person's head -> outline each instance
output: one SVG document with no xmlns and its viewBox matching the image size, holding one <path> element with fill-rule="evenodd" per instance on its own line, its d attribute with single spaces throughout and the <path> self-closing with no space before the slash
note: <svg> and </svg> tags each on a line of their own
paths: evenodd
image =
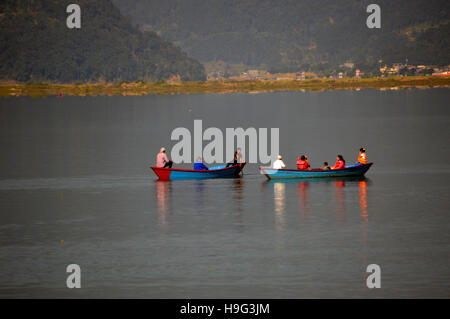
<svg viewBox="0 0 450 319">
<path fill-rule="evenodd" d="M 200 156 L 197 158 L 197 162 L 202 162 L 202 158 Z"/>
<path fill-rule="evenodd" d="M 282 156 L 280 155 L 279 154 L 277 158 L 279 159 L 277 160 L 282 160 Z"/>
<path fill-rule="evenodd" d="M 237 148 L 236 152 L 239 153 L 241 152 L 241 148 Z"/>
<path fill-rule="evenodd" d="M 366 151 L 365 148 L 360 148 L 360 152 L 364 152 L 363 153 Z"/>
<path fill-rule="evenodd" d="M 328 162 L 324 162 L 323 165 L 324 166 L 328 166 L 329 165 Z"/>
<path fill-rule="evenodd" d="M 338 155 L 337 158 L 339 160 L 345 162 L 345 161 L 342 155 Z"/>
<path fill-rule="evenodd" d="M 160 152 L 161 152 L 165 153 L 166 149 L 163 147 L 161 147 Z"/>
<path fill-rule="evenodd" d="M 305 155 L 302 155 L 300 159 L 303 161 L 307 160 L 306 159 Z"/>
</svg>

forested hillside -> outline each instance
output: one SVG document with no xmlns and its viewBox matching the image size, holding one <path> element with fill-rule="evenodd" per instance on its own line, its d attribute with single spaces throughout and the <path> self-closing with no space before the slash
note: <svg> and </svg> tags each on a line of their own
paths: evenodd
<svg viewBox="0 0 450 319">
<path fill-rule="evenodd" d="M 137 80 L 154 81 L 167 79 L 178 74 L 182 80 L 205 80 L 204 67 L 198 62 L 167 41 L 163 40 L 154 32 L 142 32 L 131 24 L 109 0 L 79 0 L 75 2 L 81 7 L 81 29 L 69 29 L 66 25 L 66 7 L 74 1 L 50 0 L 2 0 L 0 4 L 0 79 L 29 82 L 42 81 L 69 82 L 103 81 L 133 81 Z"/>
<path fill-rule="evenodd" d="M 410 63 L 419 64 L 435 64 L 442 65 L 450 63 L 450 0 L 379 0 L 375 2 L 364 0 L 209 0 L 131 0 L 127 1 L 113 0 L 121 10 L 143 29 L 160 32 L 163 38 L 173 41 L 191 55 L 202 62 L 223 60 L 228 63 L 242 63 L 249 66 L 261 66 L 273 71 L 293 71 L 304 68 L 319 69 L 349 61 L 354 62 L 363 69 L 377 69 L 380 59 L 385 63 L 404 62 L 407 58 Z M 381 29 L 369 29 L 366 25 L 366 20 L 369 14 L 366 9 L 369 3 L 377 3 L 381 8 Z"/>
</svg>

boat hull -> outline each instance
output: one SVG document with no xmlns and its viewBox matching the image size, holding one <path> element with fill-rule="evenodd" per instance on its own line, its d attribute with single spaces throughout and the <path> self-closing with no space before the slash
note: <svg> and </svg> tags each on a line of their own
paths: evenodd
<svg viewBox="0 0 450 319">
<path fill-rule="evenodd" d="M 226 178 L 231 178 L 238 177 L 240 173 L 244 167 L 246 163 L 242 163 L 225 168 L 225 166 L 220 166 L 207 170 L 195 170 L 179 169 L 169 168 L 151 167 L 160 180 L 174 180 L 197 179 Z"/>
<path fill-rule="evenodd" d="M 264 167 L 260 167 L 260 172 L 266 176 L 269 180 L 284 179 L 293 179 L 316 178 L 345 177 L 362 176 L 369 170 L 373 163 L 369 163 L 367 164 L 357 164 L 351 165 L 343 169 L 331 170 L 323 170 L 319 169 L 307 170 L 280 169 L 275 169 Z"/>
</svg>

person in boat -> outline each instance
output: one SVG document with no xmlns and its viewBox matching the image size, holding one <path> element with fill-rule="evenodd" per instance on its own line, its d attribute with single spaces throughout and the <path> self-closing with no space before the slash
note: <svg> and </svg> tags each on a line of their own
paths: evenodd
<svg viewBox="0 0 450 319">
<path fill-rule="evenodd" d="M 367 164 L 367 157 L 365 148 L 360 148 L 358 159 L 358 161 L 356 162 L 363 164 Z"/>
<path fill-rule="evenodd" d="M 308 170 L 308 169 L 310 166 L 307 156 L 303 155 L 302 156 L 298 158 L 297 163 L 297 169 L 300 170 Z"/>
<path fill-rule="evenodd" d="M 273 164 L 273 169 L 281 169 L 285 168 L 285 165 L 283 161 L 282 160 L 282 156 L 280 155 L 278 155 L 277 159 Z"/>
<path fill-rule="evenodd" d="M 242 163 L 242 160 L 241 149 L 239 148 L 238 147 L 234 154 L 233 158 L 233 162 L 227 163 L 226 167 L 237 165 L 238 163 Z"/>
<path fill-rule="evenodd" d="M 345 160 L 344 160 L 342 155 L 337 155 L 337 159 L 336 164 L 331 168 L 334 169 L 341 169 L 345 168 Z"/>
<path fill-rule="evenodd" d="M 202 158 L 200 157 L 199 156 L 194 164 L 194 170 L 208 170 L 209 168 L 202 163 Z"/>
<path fill-rule="evenodd" d="M 156 167 L 160 167 L 167 168 L 165 167 L 171 168 L 173 164 L 174 163 L 170 160 L 169 160 L 166 154 L 166 149 L 163 147 L 161 147 L 160 151 L 157 155 L 156 163 Z"/>
<path fill-rule="evenodd" d="M 322 170 L 330 170 L 331 169 L 328 163 L 329 162 L 324 162 L 323 165 Z"/>
</svg>

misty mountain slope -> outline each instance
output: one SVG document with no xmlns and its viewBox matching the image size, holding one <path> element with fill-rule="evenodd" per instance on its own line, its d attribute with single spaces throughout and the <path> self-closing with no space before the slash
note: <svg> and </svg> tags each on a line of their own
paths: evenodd
<svg viewBox="0 0 450 319">
<path fill-rule="evenodd" d="M 140 28 L 159 32 L 164 38 L 174 42 L 195 58 L 203 62 L 222 60 L 231 63 L 241 63 L 254 66 L 265 66 L 280 71 L 294 70 L 307 66 L 320 67 L 324 62 L 334 66 L 347 61 L 352 61 L 363 67 L 376 68 L 380 59 L 387 63 L 402 62 L 408 57 L 409 63 L 448 64 L 450 60 L 449 24 L 450 20 L 450 2 L 439 0 L 380 0 L 376 2 L 381 8 L 381 29 L 370 29 L 365 25 L 368 14 L 365 7 L 374 1 L 348 0 L 331 1 L 327 0 L 133 0 L 127 1 L 113 0 L 123 13 L 131 17 L 134 23 L 139 24 Z"/>
<path fill-rule="evenodd" d="M 204 68 L 200 63 L 189 57 L 179 49 L 153 32 L 142 32 L 132 25 L 109 0 L 81 0 L 77 1 L 81 8 L 81 29 L 69 29 L 66 25 L 66 7 L 73 1 L 47 0 L 8 0 L 0 2 L 0 79 L 11 79 L 21 81 L 38 81 L 79 82 L 104 80 L 108 81 L 127 80 L 161 80 L 179 74 L 183 80 L 203 80 L 205 76 Z"/>
</svg>

